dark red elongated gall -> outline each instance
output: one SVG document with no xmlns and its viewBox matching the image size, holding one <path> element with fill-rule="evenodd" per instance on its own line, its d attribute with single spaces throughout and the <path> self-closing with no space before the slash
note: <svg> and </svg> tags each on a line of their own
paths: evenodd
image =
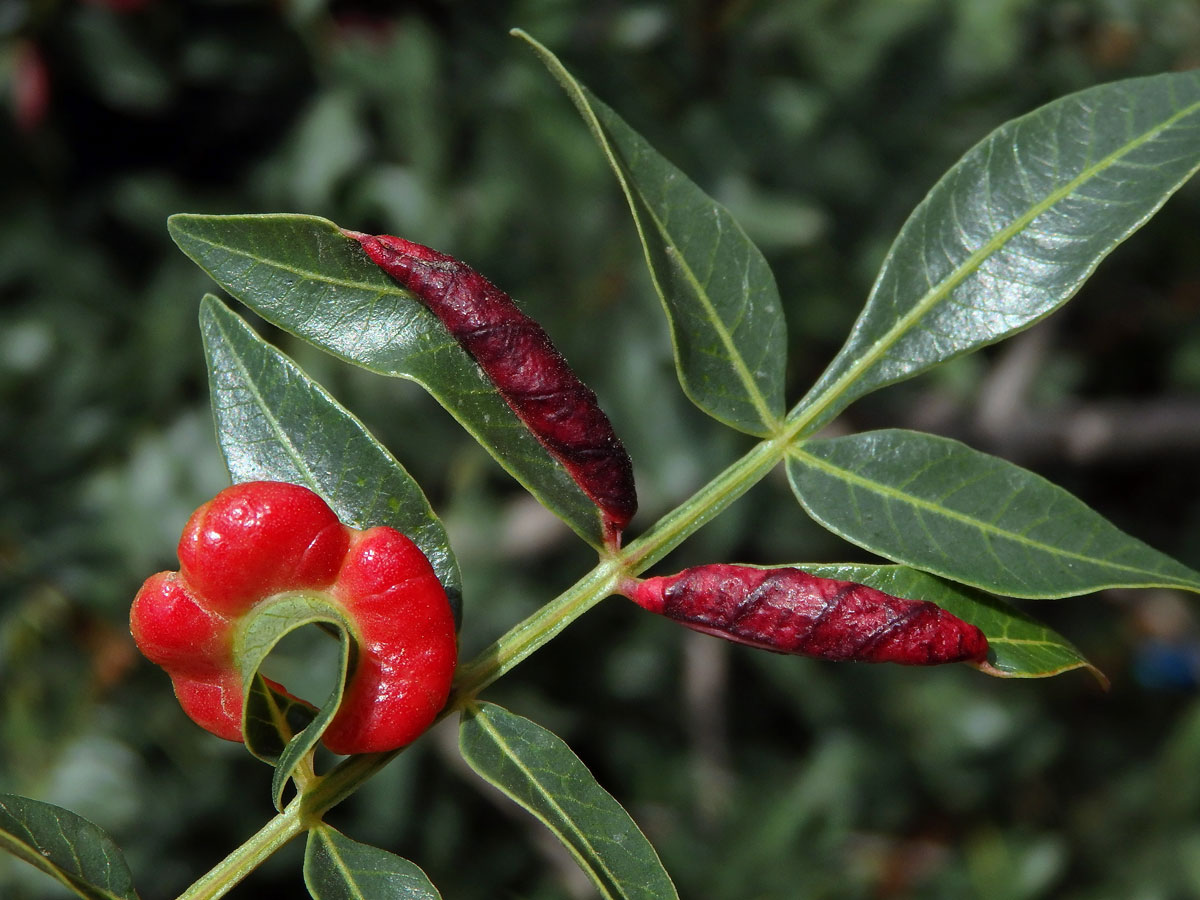
<svg viewBox="0 0 1200 900">
<path fill-rule="evenodd" d="M 985 662 L 988 650 L 987 638 L 975 627 L 932 603 L 899 598 L 861 584 L 818 577 L 796 568 L 765 569 L 739 565 L 713 564 L 688 569 L 676 575 L 651 578 L 637 583 L 628 593 L 637 604 L 694 629 L 762 649 L 838 661 L 893 662 L 908 665 L 931 665 L 956 662 Z"/>
<path fill-rule="evenodd" d="M 637 504 L 631 461 L 609 420 L 599 406 L 595 393 L 578 379 L 539 324 L 519 310 L 510 297 L 470 267 L 448 255 L 397 237 L 342 231 L 359 242 L 372 260 L 418 298 L 440 319 L 452 335 L 477 362 L 511 408 L 542 445 L 556 458 L 601 512 L 609 542 L 613 544 L 636 512 Z"/>
</svg>

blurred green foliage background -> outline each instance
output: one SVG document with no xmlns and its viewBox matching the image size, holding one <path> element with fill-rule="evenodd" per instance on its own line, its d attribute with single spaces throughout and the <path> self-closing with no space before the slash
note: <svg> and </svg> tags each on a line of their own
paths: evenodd
<svg viewBox="0 0 1200 900">
<path fill-rule="evenodd" d="M 0 577 L 0 788 L 71 807 L 109 830 L 126 850 L 145 898 L 173 896 L 269 817 L 268 771 L 235 746 L 201 734 L 177 710 L 164 675 L 137 657 L 126 629 L 128 602 L 148 572 L 174 566 L 173 547 L 188 512 L 226 483 L 209 417 L 195 307 L 209 281 L 169 243 L 163 221 L 170 212 L 305 211 L 363 230 L 391 231 L 454 253 L 506 288 L 538 318 L 601 398 L 634 457 L 643 505 L 635 531 L 682 499 L 747 446 L 691 408 L 676 386 L 665 328 L 618 190 L 573 108 L 507 28 L 519 25 L 556 51 L 583 81 L 738 216 L 775 266 L 790 326 L 792 398 L 798 397 L 836 351 L 897 228 L 941 172 L 993 127 L 1052 98 L 1102 81 L 1200 65 L 1200 7 L 1192 0 L 694 0 L 672 3 L 581 0 L 379 3 L 312 0 L 4 0 L 0 11 Z M 997 682 L 962 667 L 931 671 L 831 665 L 765 654 L 685 633 L 612 599 L 486 694 L 560 733 L 644 826 L 686 898 L 1178 898 L 1200 896 L 1200 650 L 1194 597 L 1115 592 L 1033 608 L 1081 647 L 1115 682 L 1107 695 L 1081 672 L 1047 682 Z M 962 438 L 1060 481 L 1126 529 L 1196 567 L 1200 556 L 1200 184 L 1191 184 L 1107 263 L 1068 309 L 1015 340 L 858 403 L 837 427 L 917 426 Z M 449 527 L 466 579 L 464 651 L 469 654 L 571 583 L 590 563 L 587 549 L 525 497 L 419 388 L 345 368 L 269 328 L 264 330 L 367 422 L 420 480 Z M 590 897 L 554 841 L 457 763 L 452 729 L 441 728 L 330 817 L 337 827 L 418 861 L 450 899 Z M 668 560 L 660 572 L 703 561 L 790 562 L 864 558 L 805 519 L 781 478 L 772 477 Z M 282 853 L 233 896 L 299 897 L 299 845 Z M 61 896 L 34 870 L 0 860 L 0 895 L 9 900 Z M 308 668 L 298 644 L 280 670 Z"/>
</svg>

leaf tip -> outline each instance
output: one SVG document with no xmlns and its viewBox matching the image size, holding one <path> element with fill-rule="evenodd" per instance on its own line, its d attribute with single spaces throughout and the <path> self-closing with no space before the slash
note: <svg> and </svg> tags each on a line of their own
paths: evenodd
<svg viewBox="0 0 1200 900">
<path fill-rule="evenodd" d="M 1093 676 L 1102 690 L 1106 692 L 1111 689 L 1111 682 L 1104 672 L 1094 665 L 1084 660 L 1055 669 L 1035 672 L 1020 671 L 998 667 L 988 660 L 980 662 L 967 662 L 966 664 L 989 676 L 1004 679 L 1050 678 L 1070 671 L 1085 669 Z"/>
<path fill-rule="evenodd" d="M 1107 692 L 1111 690 L 1111 682 L 1104 672 L 1097 667 L 1089 663 L 1085 663 L 1084 666 L 1096 680 L 1103 691 Z"/>
<path fill-rule="evenodd" d="M 183 231 L 189 223 L 206 218 L 205 214 L 181 212 L 172 214 L 167 217 L 166 222 L 169 233 L 173 235 Z"/>
<path fill-rule="evenodd" d="M 167 216 L 166 223 L 168 234 L 177 245 L 180 239 L 186 232 L 186 224 L 190 219 L 194 218 L 193 214 L 183 213 L 177 213 Z"/>
<path fill-rule="evenodd" d="M 551 51 L 526 31 L 518 27 L 513 27 L 509 32 L 510 36 L 514 37 L 524 42 L 540 56 L 544 61 L 553 60 L 557 63 L 557 59 Z"/>
</svg>

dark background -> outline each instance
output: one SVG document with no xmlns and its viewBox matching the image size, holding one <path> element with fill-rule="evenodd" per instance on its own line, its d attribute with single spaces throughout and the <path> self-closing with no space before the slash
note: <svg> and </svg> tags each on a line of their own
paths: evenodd
<svg viewBox="0 0 1200 900">
<path fill-rule="evenodd" d="M 392 4 L 0 0 L 0 599 L 0 789 L 62 804 L 98 822 L 126 849 L 144 898 L 174 896 L 270 816 L 268 769 L 184 720 L 162 673 L 137 657 L 126 629 L 128 603 L 145 574 L 173 565 L 173 546 L 189 511 L 226 483 L 209 418 L 196 308 L 209 280 L 170 245 L 163 221 L 171 212 L 307 212 L 362 230 L 388 230 L 455 253 L 510 291 L 547 329 L 601 399 L 634 457 L 642 501 L 635 534 L 749 446 L 692 408 L 676 386 L 665 327 L 617 186 L 568 100 L 508 27 L 525 27 L 744 223 L 775 267 L 790 327 L 790 397 L 797 398 L 838 349 L 894 233 L 939 174 L 993 127 L 1054 97 L 1106 80 L 1200 65 L 1200 7 L 1190 0 L 908 0 L 634 3 L 558 0 Z M 1107 695 L 1082 672 L 1043 682 L 997 682 L 962 667 L 928 671 L 831 665 L 764 654 L 685 634 L 616 599 L 602 605 L 485 695 L 559 732 L 646 829 L 686 898 L 1179 898 L 1200 895 L 1200 718 L 1196 608 L 1190 596 L 1147 590 L 1031 604 L 1113 678 Z M 1200 184 L 1190 185 L 1108 262 L 1068 308 L 1023 336 L 856 403 L 838 428 L 919 427 L 958 437 L 1056 479 L 1130 532 L 1200 567 Z M 264 330 L 367 422 L 421 482 L 448 526 L 466 578 L 464 651 L 474 651 L 564 588 L 590 565 L 589 550 L 534 505 L 419 388 L 346 368 L 268 328 Z M 451 899 L 589 897 L 576 869 L 539 826 L 464 770 L 443 727 L 331 816 L 338 828 L 416 860 Z M 865 558 L 807 520 L 777 472 L 663 564 L 663 573 L 700 561 L 790 562 Z M 233 896 L 301 896 L 299 843 L 282 853 Z M 0 895 L 9 900 L 60 896 L 43 875 L 0 861 Z"/>
</svg>

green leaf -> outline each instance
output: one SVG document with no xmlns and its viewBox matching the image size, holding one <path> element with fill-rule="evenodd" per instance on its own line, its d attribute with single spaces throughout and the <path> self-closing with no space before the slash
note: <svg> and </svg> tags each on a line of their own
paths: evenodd
<svg viewBox="0 0 1200 900">
<path fill-rule="evenodd" d="M 279 809 L 284 788 L 297 767 L 316 745 L 340 703 L 349 668 L 353 629 L 341 608 L 321 592 L 296 591 L 278 595 L 252 609 L 240 625 L 234 639 L 234 658 L 242 677 L 245 702 L 243 709 L 243 734 L 247 748 L 252 754 L 276 767 L 272 788 L 272 800 Z M 252 704 L 252 695 L 261 696 L 259 669 L 279 641 L 292 631 L 310 624 L 322 624 L 334 627 L 339 632 L 340 648 L 337 681 L 329 697 L 309 724 L 298 734 L 288 740 L 285 720 L 278 717 L 269 718 L 260 715 L 261 704 Z M 281 753 L 278 748 L 282 738 L 288 741 Z"/>
<path fill-rule="evenodd" d="M 808 513 L 825 527 L 860 546 L 893 560 L 998 594 L 1030 598 L 1066 597 L 1113 587 L 1172 587 L 1200 591 L 1200 574 L 1127 535 L 1063 489 L 1029 471 L 955 441 L 919 432 L 885 429 L 828 440 L 815 440 L 790 448 L 786 469 L 794 492 Z"/>
<path fill-rule="evenodd" d="M 344 631 L 340 637 L 340 651 L 338 667 L 339 681 L 324 705 L 304 728 L 289 740 L 276 761 L 271 788 L 272 801 L 277 810 L 283 811 L 283 797 L 287 784 L 295 775 L 296 771 L 313 752 L 326 728 L 338 710 L 344 690 L 346 677 L 350 667 L 351 641 Z"/>
<path fill-rule="evenodd" d="M 318 710 L 311 704 L 274 687 L 258 674 L 254 679 L 246 700 L 244 716 L 244 731 L 254 733 L 252 745 L 259 757 L 271 761 L 273 765 L 283 753 L 289 742 L 312 722 Z"/>
<path fill-rule="evenodd" d="M 593 546 L 603 547 L 603 529 L 598 509 L 568 474 L 523 425 L 478 366 L 431 312 L 366 257 L 358 243 L 345 237 L 334 223 L 317 217 L 294 215 L 213 216 L 178 214 L 169 218 L 169 230 L 177 245 L 228 292 L 274 324 L 351 363 L 380 374 L 406 378 L 421 384 L 514 478 Z"/>
<path fill-rule="evenodd" d="M 323 824 L 309 831 L 304 862 L 304 879 L 313 900 L 440 900 L 441 896 L 422 870 L 412 862 L 382 849 L 354 841 L 329 826 Z"/>
<path fill-rule="evenodd" d="M 253 754 L 274 766 L 271 791 L 273 805 L 282 812 L 282 798 L 288 782 L 316 745 L 329 720 L 336 711 L 338 698 L 331 697 L 324 710 L 319 710 L 313 705 L 274 686 L 260 674 L 255 673 L 244 703 L 243 732 L 246 744 Z M 346 653 L 348 642 L 342 639 L 342 652 Z M 347 667 L 344 660 L 341 667 Z"/>
<path fill-rule="evenodd" d="M 9 794 L 0 794 L 0 848 L 50 875 L 75 894 L 87 900 L 138 900 L 129 868 L 119 848 L 101 828 L 72 812 L 50 804 Z"/>
<path fill-rule="evenodd" d="M 774 277 L 760 251 L 726 209 L 709 197 L 576 79 L 549 50 L 518 29 L 512 33 L 529 43 L 570 96 L 607 158 L 626 197 L 645 253 L 651 277 L 669 319 L 679 379 L 687 396 L 702 410 L 729 426 L 754 435 L 767 436 L 779 430 L 784 412 L 784 378 L 786 358 L 786 326 Z"/>
<path fill-rule="evenodd" d="M 1200 72 L 1192 71 L 1114 82 L 1064 97 L 998 128 L 955 164 L 914 211 L 891 248 L 866 305 L 842 350 L 792 415 L 807 418 L 805 429 L 809 434 L 856 398 L 1013 334 L 1052 312 L 1072 297 L 1105 256 L 1145 222 L 1200 166 Z"/>
<path fill-rule="evenodd" d="M 460 749 L 465 760 L 480 775 L 538 818 L 562 841 L 605 898 L 643 898 L 657 900 L 679 896 L 652 846 L 620 804 L 598 784 L 586 767 L 562 740 L 541 726 L 492 704 L 482 703 L 465 709 L 460 730 Z"/>
<path fill-rule="evenodd" d="M 1022 678 L 1050 677 L 1085 667 L 1103 684 L 1107 686 L 1107 679 L 1070 642 L 1054 631 L 1003 600 L 907 567 L 866 564 L 800 564 L 795 566 L 816 576 L 864 584 L 891 595 L 913 600 L 929 601 L 981 629 L 988 639 L 990 674 L 1003 677 Z"/>
<path fill-rule="evenodd" d="M 273 480 L 305 485 L 323 497 L 342 521 L 359 530 L 382 524 L 397 529 L 412 539 L 429 559 L 448 594 L 457 622 L 461 621 L 462 580 L 445 531 L 416 481 L 361 423 L 288 358 L 262 340 L 246 322 L 210 294 L 201 302 L 200 321 L 208 364 L 211 396 L 220 444 L 234 482 Z"/>
</svg>

